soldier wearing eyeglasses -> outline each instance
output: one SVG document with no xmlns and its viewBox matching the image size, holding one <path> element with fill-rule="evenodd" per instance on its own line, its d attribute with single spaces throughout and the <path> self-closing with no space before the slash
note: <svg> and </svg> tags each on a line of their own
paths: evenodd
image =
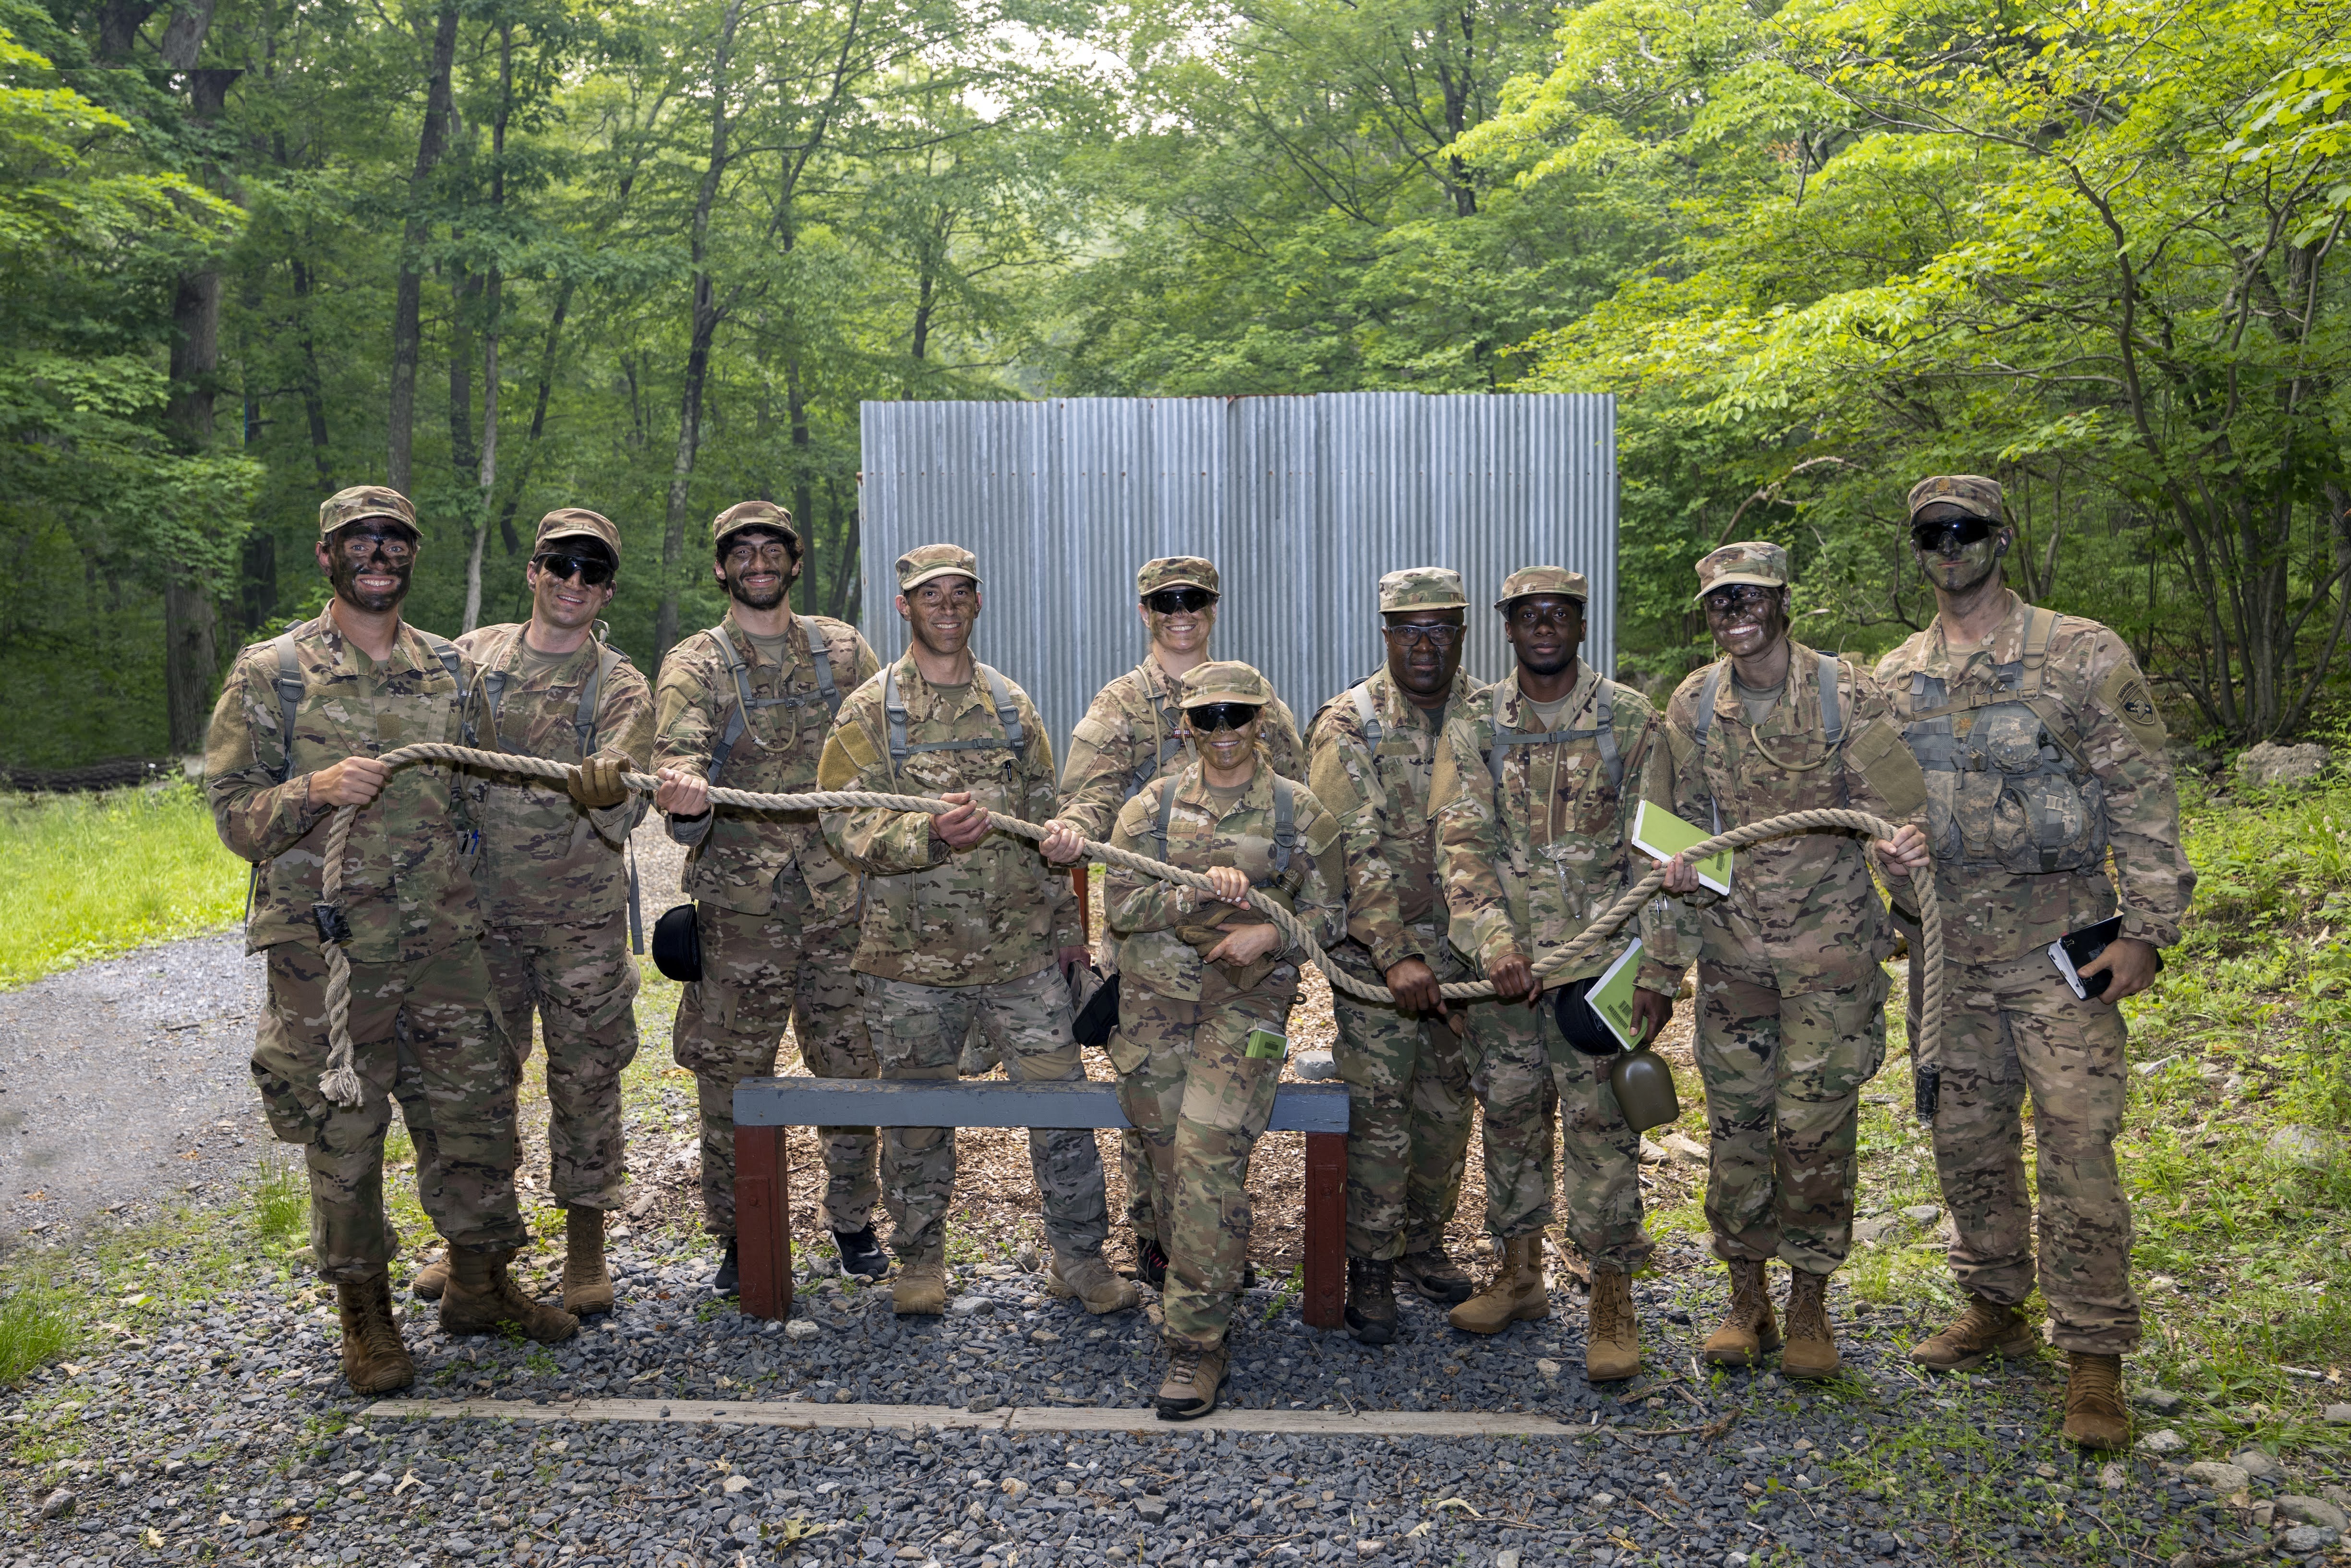
<svg viewBox="0 0 2351 1568">
<path fill-rule="evenodd" d="M 550 1197 L 566 1212 L 565 1309 L 576 1314 L 611 1311 L 614 1292 L 603 1254 L 604 1215 L 621 1205 L 625 1170 L 619 1078 L 639 1049 L 633 1007 L 640 978 L 629 948 L 628 839 L 645 804 L 629 793 L 620 775 L 646 766 L 654 714 L 648 680 L 606 640 L 599 616 L 613 596 L 621 550 L 618 528 L 595 511 L 564 507 L 540 519 L 525 580 L 532 594 L 528 622 L 480 628 L 455 640 L 475 667 L 464 716 L 469 745 L 567 763 L 563 790 L 532 776 L 469 770 L 462 786 L 479 836 L 473 873 L 487 925 L 483 942 L 513 1074 L 518 1084 L 532 1045 L 534 1015 L 546 1042 Z M 446 1280 L 444 1263 L 423 1270 L 411 1288 L 427 1300 L 438 1296 Z M 435 1165 L 431 1131 L 413 1126 L 422 1172 Z"/>
<path fill-rule="evenodd" d="M 1106 840 L 1123 806 L 1152 781 L 1177 771 L 1196 759 L 1196 750 L 1182 716 L 1186 681 L 1207 660 L 1221 589 L 1214 563 L 1199 558 L 1180 556 L 1150 559 L 1137 572 L 1138 613 L 1149 638 L 1148 653 L 1135 668 L 1102 687 L 1074 729 L 1060 780 L 1057 821 L 1084 839 Z M 1165 1260 L 1154 1240 L 1159 1226 L 1150 1207 L 1148 1170 L 1139 1135 L 1130 1129 L 1121 1135 L 1120 1148 L 1139 1275 L 1156 1288 L 1164 1283 Z M 1273 774 L 1299 781 L 1305 777 L 1305 752 L 1291 712 L 1278 696 L 1270 696 L 1255 732 Z M 1115 973 L 1117 943 L 1106 938 L 1103 973 Z"/>
<path fill-rule="evenodd" d="M 1709 1363 L 1746 1367 L 1783 1345 L 1764 1272 L 1774 1257 L 1791 1270 L 1782 1370 L 1792 1377 L 1826 1379 L 1841 1365 L 1826 1306 L 1826 1284 L 1851 1248 L 1859 1092 L 1883 1064 L 1892 931 L 1859 836 L 1805 832 L 1762 842 L 1739 853 L 1727 895 L 1706 890 L 1686 855 L 1669 862 L 1665 887 L 1703 908 L 1695 1055 L 1705 1086 L 1711 1135 L 1706 1209 L 1716 1255 L 1727 1263 L 1733 1287 L 1728 1315 L 1703 1347 Z M 1666 710 L 1677 813 L 1710 834 L 1799 810 L 1851 808 L 1903 823 L 1898 835 L 1873 846 L 1902 875 L 1925 863 L 1924 778 L 1892 723 L 1883 689 L 1859 665 L 1792 641 L 1788 552 L 1767 540 L 1719 547 L 1698 562 L 1698 601 L 1723 657 L 1684 680 Z"/>
<path fill-rule="evenodd" d="M 1337 1067 L 1351 1093 L 1347 1180 L 1348 1328 L 1364 1343 L 1387 1344 L 1396 1335 L 1395 1276 L 1423 1298 L 1450 1307 L 1468 1299 L 1473 1282 L 1446 1254 L 1443 1237 L 1458 1208 L 1474 1104 L 1460 1031 L 1490 1030 L 1495 1005 L 1446 1004 L 1438 986 L 1478 977 L 1447 941 L 1445 906 L 1428 807 L 1430 781 L 1447 715 L 1485 689 L 1462 671 L 1468 598 L 1458 572 L 1427 566 L 1386 573 L 1377 587 L 1386 659 L 1371 676 L 1327 702 L 1309 727 L 1310 787 L 1343 823 L 1347 890 L 1347 936 L 1331 953 L 1350 974 L 1392 991 L 1394 1004 L 1366 1003 L 1334 987 Z"/>
<path fill-rule="evenodd" d="M 785 507 L 758 499 L 722 510 L 712 521 L 713 577 L 728 597 L 727 613 L 717 625 L 681 640 L 664 659 L 656 691 L 655 807 L 666 813 L 670 836 L 688 849 L 681 890 L 695 902 L 702 977 L 684 988 L 674 1030 L 674 1058 L 695 1073 L 700 1111 L 700 1181 L 706 1228 L 725 1244 L 713 1288 L 726 1294 L 738 1286 L 733 1093 L 741 1079 L 771 1074 L 788 1027 L 810 1073 L 827 1078 L 872 1078 L 878 1071 L 849 962 L 856 946 L 862 880 L 828 845 L 816 814 L 712 810 L 711 785 L 766 794 L 811 790 L 834 712 L 880 666 L 857 629 L 833 618 L 794 612 L 788 595 L 804 565 L 800 537 Z M 880 1195 L 872 1129 L 828 1126 L 818 1131 L 827 1178 L 820 1210 L 847 1271 L 877 1280 L 888 1268 L 871 1222 Z"/>
</svg>

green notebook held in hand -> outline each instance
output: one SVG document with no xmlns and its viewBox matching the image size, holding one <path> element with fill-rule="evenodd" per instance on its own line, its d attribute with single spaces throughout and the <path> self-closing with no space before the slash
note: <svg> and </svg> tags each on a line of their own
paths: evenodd
<svg viewBox="0 0 2351 1568">
<path fill-rule="evenodd" d="M 1626 1049 L 1641 1045 L 1644 1030 L 1634 1017 L 1634 1002 L 1638 959 L 1644 945 L 1636 937 L 1619 957 L 1593 983 L 1584 998 L 1587 1005 Z"/>
<path fill-rule="evenodd" d="M 1644 799 L 1638 804 L 1632 836 L 1634 844 L 1660 862 L 1665 862 L 1716 835 L 1688 823 Z M 1693 864 L 1702 884 L 1719 894 L 1729 894 L 1734 853 L 1725 851 Z"/>
<path fill-rule="evenodd" d="M 1246 1037 L 1245 1056 L 1249 1059 L 1281 1061 L 1286 1057 L 1288 1040 L 1286 1035 L 1262 1029 L 1252 1029 Z"/>
</svg>

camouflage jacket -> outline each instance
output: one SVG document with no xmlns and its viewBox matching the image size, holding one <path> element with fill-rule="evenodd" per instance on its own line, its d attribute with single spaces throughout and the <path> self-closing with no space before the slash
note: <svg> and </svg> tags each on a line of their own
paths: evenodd
<svg viewBox="0 0 2351 1568">
<path fill-rule="evenodd" d="M 1036 843 L 998 831 L 959 854 L 934 834 L 929 815 L 875 809 L 823 812 L 823 832 L 836 855 L 869 877 L 853 970 L 888 978 L 940 987 L 993 984 L 1022 977 L 1055 963 L 1057 949 L 1084 945 L 1069 875 L 1050 869 Z M 1050 741 L 1028 695 L 1008 679 L 1002 684 L 1019 733 L 1019 750 L 1011 750 L 982 665 L 961 689 L 931 687 L 907 654 L 893 667 L 904 726 L 902 744 L 911 749 L 893 769 L 886 675 L 869 679 L 847 699 L 823 751 L 818 781 L 820 789 L 931 796 L 967 789 L 978 806 L 1038 824 L 1050 820 L 1056 800 Z"/>
<path fill-rule="evenodd" d="M 559 781 L 467 769 L 460 785 L 481 838 L 472 876 L 491 925 L 587 923 L 608 918 L 626 904 L 628 875 L 624 853 L 629 834 L 643 814 L 648 798 L 633 793 L 618 806 L 590 812 L 575 804 Z M 601 637 L 524 682 L 517 673 L 526 652 L 521 623 L 480 628 L 455 640 L 475 668 L 465 714 L 475 747 L 570 763 L 583 758 L 577 721 L 584 684 L 605 656 Z M 643 771 L 651 748 L 653 710 L 650 684 L 624 657 L 616 654 L 596 685 L 592 751 L 624 756 L 631 770 Z"/>
<path fill-rule="evenodd" d="M 1520 956 L 1540 970 L 1546 956 L 1564 946 L 1646 872 L 1650 862 L 1629 843 L 1632 820 L 1640 799 L 1671 809 L 1671 764 L 1656 715 L 1638 691 L 1613 682 L 1611 733 L 1622 770 L 1622 787 L 1612 785 L 1598 743 L 1599 676 L 1583 664 L 1562 718 L 1567 730 L 1586 735 L 1562 742 L 1502 747 L 1499 786 L 1490 768 L 1498 720 L 1520 735 L 1535 727 L 1513 674 L 1468 700 L 1449 718 L 1431 785 L 1431 803 L 1453 945 L 1488 975 L 1504 958 Z M 1646 904 L 1636 922 L 1645 948 L 1635 975 L 1638 986 L 1671 997 L 1698 950 L 1698 914 L 1681 900 L 1660 897 Z M 1597 976 L 1624 950 L 1631 934 L 1619 933 L 1574 966 L 1546 979 L 1557 983 Z"/>
<path fill-rule="evenodd" d="M 1310 782 L 1316 797 L 1342 822 L 1349 937 L 1364 947 L 1382 972 L 1411 956 L 1439 966 L 1443 952 L 1424 950 L 1429 938 L 1414 934 L 1429 931 L 1445 904 L 1429 810 L 1430 785 L 1445 727 L 1443 715 L 1433 717 L 1410 701 L 1384 665 L 1367 680 L 1329 700 L 1309 727 Z M 1486 688 L 1458 671 L 1444 712 L 1449 715 Z M 1366 700 L 1378 735 L 1375 744 L 1367 737 L 1357 692 Z"/>
<path fill-rule="evenodd" d="M 1962 962 L 1991 964 L 2024 955 L 2121 911 L 2123 935 L 2161 946 L 2176 945 L 2196 879 L 2181 847 L 2177 798 L 2160 716 L 2125 641 L 2102 624 L 2084 618 L 2045 615 L 2046 653 L 2028 648 L 2031 608 L 2011 592 L 2008 613 L 1986 646 L 1959 654 L 1949 649 L 1940 618 L 1880 660 L 1876 675 L 1927 771 L 1929 830 L 1949 956 Z M 2080 783 L 2045 790 L 2048 801 L 2090 811 L 2092 837 L 2104 846 L 2077 869 L 2041 872 L 1959 863 L 1963 839 L 1996 839 L 2018 803 L 2018 791 L 2002 791 L 1987 821 L 1970 810 L 1960 785 L 1981 783 L 1931 761 L 1927 721 L 1939 705 L 1964 742 L 1979 743 L 2032 767 L 2036 757 L 2049 759 L 2048 786 L 2074 774 Z M 1915 919 L 1915 905 L 1903 883 L 1892 883 L 1897 914 Z M 1923 704 L 1936 680 L 1947 685 L 1944 705 Z M 2005 692 L 2033 697 L 2030 706 L 2012 701 L 1983 710 Z"/>
<path fill-rule="evenodd" d="M 1344 928 L 1344 870 L 1340 825 L 1304 786 L 1280 781 L 1290 793 L 1288 854 L 1277 841 L 1280 813 L 1274 774 L 1261 765 L 1234 805 L 1220 809 L 1196 763 L 1150 784 L 1123 809 L 1110 841 L 1114 845 L 1190 871 L 1231 864 L 1294 914 L 1317 942 L 1328 946 Z M 1297 954 L 1278 950 L 1245 967 L 1207 963 L 1205 956 L 1232 930 L 1265 921 L 1261 914 L 1137 872 L 1112 866 L 1104 878 L 1105 923 L 1123 938 L 1121 973 L 1138 985 L 1172 998 L 1216 1002 L 1254 989 L 1286 964 L 1291 967 L 1286 984 L 1294 986 Z M 1165 804 L 1168 831 L 1163 853 L 1157 830 Z"/>
<path fill-rule="evenodd" d="M 1674 771 L 1674 809 L 1684 820 L 1711 833 L 1798 810 L 1850 807 L 1898 823 L 1924 823 L 1925 784 L 1875 679 L 1849 661 L 1836 662 L 1838 739 L 1832 752 L 1823 717 L 1821 654 L 1792 641 L 1786 687 L 1760 728 L 1751 725 L 1727 658 L 1691 674 L 1670 698 L 1665 722 Z M 1813 831 L 1769 841 L 1738 853 L 1728 897 L 1704 891 L 1691 899 L 1704 910 L 1702 956 L 1708 961 L 1771 968 L 1783 995 L 1846 986 L 1892 954 L 1894 935 L 1859 836 Z M 1698 737 L 1699 705 L 1709 678 L 1718 686 L 1702 747 Z"/>
<path fill-rule="evenodd" d="M 376 756 L 414 742 L 461 743 L 460 700 L 474 668 L 460 653 L 460 677 L 454 679 L 425 636 L 403 623 L 391 657 L 380 665 L 345 640 L 329 613 L 292 629 L 301 694 L 296 704 L 290 748 L 281 721 L 277 642 L 261 642 L 244 648 L 225 682 L 206 737 L 206 791 L 221 839 L 232 852 L 261 868 L 246 933 L 250 952 L 291 940 L 319 940 L 311 906 L 321 898 L 324 842 L 336 808 L 307 803 L 308 776 L 353 755 Z M 354 820 L 343 868 L 340 905 L 352 935 L 344 950 L 356 963 L 412 963 L 479 934 L 483 922 L 463 850 L 471 826 L 453 768 L 414 763 L 393 771 L 381 792 Z"/>
<path fill-rule="evenodd" d="M 1105 840 L 1124 804 L 1154 779 L 1171 776 L 1197 759 L 1181 709 L 1183 677 L 1167 675 L 1148 656 L 1140 665 L 1102 687 L 1073 730 L 1069 753 L 1061 779 L 1058 817 L 1078 827 L 1090 840 Z M 1259 717 L 1259 756 L 1278 774 L 1301 782 L 1305 777 L 1304 752 L 1291 710 L 1277 697 Z"/>
<path fill-rule="evenodd" d="M 874 653 L 855 628 L 832 618 L 795 615 L 781 665 L 761 654 L 730 613 L 717 627 L 683 639 L 664 659 L 658 684 L 653 768 L 676 766 L 709 776 L 715 755 L 741 701 L 717 638 L 728 639 L 742 661 L 753 707 L 714 784 L 760 793 L 796 793 L 812 789 L 832 718 L 807 645 L 810 623 L 823 634 L 835 694 L 843 699 L 879 668 Z M 808 888 L 812 906 L 834 922 L 853 917 L 860 894 L 857 875 L 831 853 L 814 813 L 763 813 L 722 806 L 699 818 L 670 821 L 670 836 L 689 847 L 680 889 L 688 897 L 747 915 L 770 913 L 779 878 L 796 868 Z"/>
</svg>

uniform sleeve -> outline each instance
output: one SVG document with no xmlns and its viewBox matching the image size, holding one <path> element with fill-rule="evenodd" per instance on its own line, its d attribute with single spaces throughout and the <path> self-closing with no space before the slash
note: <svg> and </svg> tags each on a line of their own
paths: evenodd
<svg viewBox="0 0 2351 1568">
<path fill-rule="evenodd" d="M 1635 981 L 1638 987 L 1670 998 L 1677 992 L 1683 974 L 1697 958 L 1700 944 L 1700 918 L 1698 910 L 1685 900 L 1660 894 L 1645 904 L 1637 920 L 1644 949 Z M 1642 799 L 1659 808 L 1672 808 L 1675 771 L 1663 723 L 1653 717 L 1635 749 L 1627 778 L 1638 778 L 1637 790 L 1625 790 L 1621 799 L 1625 889 L 1647 873 L 1653 862 L 1631 843 L 1632 822 Z"/>
<path fill-rule="evenodd" d="M 1925 775 L 1903 736 L 1884 687 L 1874 675 L 1848 664 L 1853 676 L 1848 706 L 1844 764 L 1848 797 L 1854 808 L 1900 825 L 1927 826 Z"/>
<path fill-rule="evenodd" d="M 633 666 L 622 661 L 601 689 L 596 723 L 600 754 L 621 756 L 631 771 L 644 771 L 653 749 L 654 731 L 654 706 L 651 686 Z M 649 797 L 633 791 L 618 805 L 587 812 L 592 828 L 607 841 L 617 847 L 624 843 L 649 808 Z M 702 832 L 707 832 L 710 823 L 708 817 L 697 820 Z"/>
<path fill-rule="evenodd" d="M 1319 945 L 1326 948 L 1336 943 L 1348 928 L 1347 868 L 1340 822 L 1310 792 L 1299 804 L 1306 825 L 1303 845 L 1310 858 L 1310 870 L 1292 900 L 1292 912 Z"/>
<path fill-rule="evenodd" d="M 1029 732 L 1024 763 L 1024 801 L 1021 815 L 1029 822 L 1040 825 L 1053 819 L 1058 799 L 1051 739 L 1033 706 L 1028 706 L 1024 717 Z M 1031 844 L 1030 848 L 1043 870 L 1053 911 L 1054 945 L 1058 949 L 1085 946 L 1088 936 L 1080 920 L 1076 896 L 1070 873 L 1043 861 L 1041 847 Z"/>
<path fill-rule="evenodd" d="M 879 661 L 873 651 L 862 633 L 852 629 L 853 675 L 848 683 L 841 687 L 844 694 L 852 691 L 880 672 Z"/>
<path fill-rule="evenodd" d="M 1121 713 L 1111 688 L 1105 686 L 1073 729 L 1070 748 L 1061 772 L 1056 816 L 1074 826 L 1088 839 L 1103 841 L 1118 821 L 1127 781 L 1134 768 L 1135 739 L 1128 717 Z"/>
<path fill-rule="evenodd" d="M 933 831 L 930 813 L 863 808 L 822 812 L 820 819 L 827 844 L 843 862 L 872 875 L 893 875 L 920 871 L 945 862 L 953 852 Z M 873 705 L 845 706 L 819 758 L 819 789 L 897 794 L 904 792 L 890 778 L 885 753 L 868 732 L 862 720 Z"/>
<path fill-rule="evenodd" d="M 242 658 L 224 685 L 210 722 L 205 747 L 205 789 L 220 839 L 231 852 L 249 862 L 261 863 L 295 846 L 324 813 L 308 805 L 308 774 L 295 775 L 280 785 L 274 775 L 285 759 L 287 737 L 279 734 L 280 719 L 272 684 L 261 678 L 256 661 Z"/>
<path fill-rule="evenodd" d="M 1105 925 L 1119 936 L 1168 929 L 1195 915 L 1200 896 L 1194 891 L 1132 869 L 1115 865 L 1106 867 L 1104 884 Z M 1148 831 L 1158 807 L 1158 790 L 1176 787 L 1173 778 L 1142 790 L 1121 810 L 1108 841 L 1114 847 L 1155 860 L 1157 845 Z"/>
<path fill-rule="evenodd" d="M 1277 696 L 1270 703 L 1260 719 L 1259 738 L 1276 775 L 1301 784 L 1307 783 L 1311 759 L 1309 746 L 1301 739 L 1292 712 L 1285 702 Z"/>
<path fill-rule="evenodd" d="M 673 767 L 707 776 L 720 733 L 713 688 L 700 663 L 682 654 L 683 643 L 663 660 L 655 694 L 651 763 L 653 771 Z M 708 810 L 695 818 L 667 817 L 667 830 L 673 841 L 692 848 L 706 838 L 713 825 L 713 813 Z"/>
<path fill-rule="evenodd" d="M 2176 786 L 2166 749 L 2166 729 L 2147 682 L 2120 637 L 2100 626 L 2086 662 L 2087 699 L 2080 709 L 2084 758 L 2104 786 L 2108 831 L 2122 923 L 2121 936 L 2163 947 L 2176 946 L 2197 878 L 2181 844 Z"/>
<path fill-rule="evenodd" d="M 1407 934 L 1402 917 L 1401 868 L 1413 862 L 1411 854 L 1390 855 L 1387 844 L 1397 825 L 1390 822 L 1372 756 L 1357 727 L 1343 717 L 1335 703 L 1315 723 L 1308 738 L 1308 787 L 1339 825 L 1348 935 L 1364 945 L 1383 972 L 1409 956 L 1432 957 L 1405 946 Z"/>
<path fill-rule="evenodd" d="M 1472 957 L 1486 975 L 1505 959 L 1525 956 L 1526 944 L 1513 924 L 1497 863 L 1502 852 L 1494 788 L 1470 723 L 1457 719 L 1447 723 L 1432 782 L 1430 813 L 1435 825 L 1437 860 L 1455 946 Z"/>
</svg>

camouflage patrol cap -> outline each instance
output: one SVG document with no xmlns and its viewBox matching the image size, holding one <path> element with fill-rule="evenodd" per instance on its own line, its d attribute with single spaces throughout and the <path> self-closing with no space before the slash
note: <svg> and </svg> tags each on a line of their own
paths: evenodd
<svg viewBox="0 0 2351 1568">
<path fill-rule="evenodd" d="M 1270 685 L 1255 667 L 1238 661 L 1212 661 L 1197 666 L 1185 677 L 1183 705 L 1186 708 L 1228 703 L 1264 706 L 1273 699 Z"/>
<path fill-rule="evenodd" d="M 1192 586 L 1219 596 L 1221 591 L 1217 568 L 1205 559 L 1185 556 L 1152 559 L 1137 571 L 1136 587 L 1138 601 L 1166 588 Z"/>
<path fill-rule="evenodd" d="M 319 529 L 322 538 L 355 522 L 369 519 L 381 519 L 399 523 L 417 532 L 415 512 L 408 497 L 389 486 L 361 486 L 341 489 L 320 505 Z"/>
<path fill-rule="evenodd" d="M 1700 586 L 1696 597 L 1701 600 L 1717 587 L 1742 584 L 1785 588 L 1792 580 L 1786 549 L 1769 541 L 1741 541 L 1721 546 L 1700 559 L 1696 568 Z"/>
<path fill-rule="evenodd" d="M 898 590 L 903 593 L 925 582 L 942 576 L 959 575 L 970 578 L 976 589 L 981 582 L 974 553 L 957 545 L 940 543 L 917 547 L 896 559 L 895 569 Z"/>
<path fill-rule="evenodd" d="M 1589 590 L 1584 574 L 1552 566 L 1536 566 L 1518 570 L 1505 579 L 1494 607 L 1499 611 L 1517 598 L 1548 594 L 1563 595 L 1581 602 L 1588 602 Z"/>
<path fill-rule="evenodd" d="M 711 525 L 714 548 L 723 547 L 731 534 L 756 528 L 778 534 L 787 538 L 796 558 L 800 552 L 800 539 L 789 509 L 775 503 L 763 500 L 751 500 L 737 504 L 717 515 Z"/>
<path fill-rule="evenodd" d="M 592 538 L 604 545 L 616 566 L 621 559 L 621 546 L 617 529 L 611 522 L 596 512 L 583 508 L 561 508 L 546 514 L 538 523 L 534 543 L 534 555 L 543 551 L 556 540 L 578 538 Z"/>
<path fill-rule="evenodd" d="M 1461 574 L 1447 568 L 1417 567 L 1391 571 L 1381 578 L 1378 586 L 1379 611 L 1384 614 L 1419 610 L 1466 609 L 1468 601 Z"/>
<path fill-rule="evenodd" d="M 1908 516 L 1913 520 L 1928 506 L 1939 503 L 1954 506 L 1971 516 L 1997 525 L 2005 521 L 2002 486 L 1995 479 L 1975 475 L 1932 476 L 1918 482 L 1908 493 Z"/>
</svg>

